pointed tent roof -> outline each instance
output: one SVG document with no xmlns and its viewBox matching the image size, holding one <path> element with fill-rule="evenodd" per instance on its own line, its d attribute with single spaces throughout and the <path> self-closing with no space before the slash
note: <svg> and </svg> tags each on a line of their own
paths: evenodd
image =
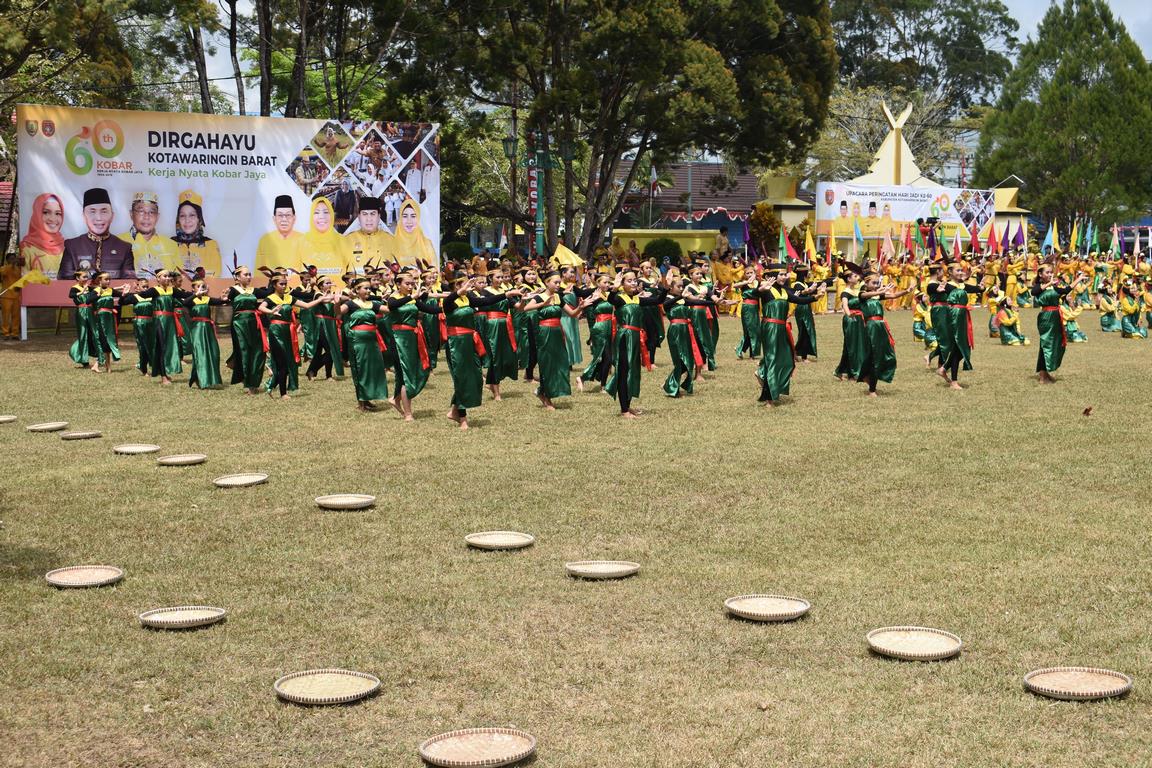
<svg viewBox="0 0 1152 768">
<path fill-rule="evenodd" d="M 1020 208 L 1018 202 L 1019 188 L 1015 187 L 995 188 L 995 207 L 997 215 L 998 214 L 1031 213 L 1028 209 Z"/>
<path fill-rule="evenodd" d="M 886 186 L 906 186 L 937 188 L 941 185 L 923 176 L 907 144 L 904 140 L 902 130 L 913 109 L 911 103 L 906 107 L 898 118 L 894 118 L 886 103 L 882 103 L 882 109 L 891 129 L 876 154 L 868 173 L 854 179 L 850 183 L 863 185 Z"/>
</svg>

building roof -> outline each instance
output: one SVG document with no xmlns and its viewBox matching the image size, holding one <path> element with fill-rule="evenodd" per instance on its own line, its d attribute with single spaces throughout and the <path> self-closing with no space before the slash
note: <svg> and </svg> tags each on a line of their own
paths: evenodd
<svg viewBox="0 0 1152 768">
<path fill-rule="evenodd" d="M 683 219 L 688 213 L 689 169 L 691 165 L 691 189 L 692 217 L 697 220 L 712 213 L 727 212 L 730 219 L 745 218 L 759 200 L 758 177 L 752 173 L 738 173 L 734 178 L 734 187 L 716 190 L 709 187 L 715 177 L 726 176 L 728 169 L 723 163 L 715 162 L 694 161 L 657 166 L 658 175 L 672 179 L 672 186 L 659 189 L 652 197 L 652 205 L 664 211 L 665 219 Z M 625 198 L 624 210 L 632 212 L 649 204 L 648 179 L 637 178 Z M 622 160 L 617 175 L 620 184 L 626 179 L 632 164 L 630 160 Z"/>
<path fill-rule="evenodd" d="M 894 117 L 885 102 L 881 107 L 891 129 L 877 152 L 867 173 L 852 180 L 852 184 L 883 186 L 910 186 L 922 188 L 940 188 L 940 184 L 923 176 L 903 136 L 902 130 L 912 111 L 912 104 L 908 105 L 898 118 Z"/>
<path fill-rule="evenodd" d="M 1023 214 L 1032 212 L 1018 206 L 1018 202 L 1019 188 L 1015 187 L 995 188 L 995 210 L 997 214 Z"/>
</svg>

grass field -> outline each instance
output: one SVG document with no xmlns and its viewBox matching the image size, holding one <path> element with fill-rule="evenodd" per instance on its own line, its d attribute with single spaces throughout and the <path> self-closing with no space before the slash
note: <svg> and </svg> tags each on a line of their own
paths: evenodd
<svg viewBox="0 0 1152 768">
<path fill-rule="evenodd" d="M 1148 764 L 1152 739 L 1147 683 L 1152 677 L 1148 430 L 1152 344 L 1101 335 L 1094 315 L 1083 318 L 1091 342 L 1071 347 L 1055 387 L 1034 382 L 1035 348 L 1006 348 L 981 332 L 964 392 L 952 392 L 924 369 L 906 311 L 892 317 L 901 369 L 876 401 L 830 375 L 840 352 L 839 317 L 819 317 L 821 361 L 798 369 L 791 401 L 776 410 L 757 406 L 752 362 L 733 360 L 736 323 L 724 321 L 719 368 L 689 400 L 671 401 L 658 391 L 667 365 L 644 378 L 644 418 L 625 424 L 604 394 L 578 394 L 545 414 L 522 382 L 471 414 L 474 429 L 462 435 L 444 417 L 451 386 L 443 364 L 416 403 L 417 423 L 405 425 L 394 412 L 357 413 L 350 383 L 311 383 L 286 404 L 240 394 L 160 387 L 130 371 L 134 349 L 110 376 L 71 369 L 63 336 L 0 346 L 0 412 L 19 414 L 20 423 L 0 426 L 0 447 L 9 468 L 0 481 L 0 691 L 0 764 L 14 766 L 418 766 L 418 742 L 444 730 L 483 725 L 516 725 L 539 737 L 538 766 L 1112 766 Z M 1059 664 L 1107 666 L 1135 676 L 1137 689 L 1127 699 L 1093 704 L 1056 703 L 1023 692 L 1020 676 L 1032 668 Z M 372 672 L 384 681 L 380 695 L 357 706 L 308 709 L 278 702 L 271 685 L 283 673 L 332 665 Z M 865 632 L 892 623 L 938 626 L 963 636 L 966 651 L 954 661 L 926 664 L 886 661 L 867 652 Z M 722 600 L 750 592 L 797 594 L 813 602 L 811 615 L 789 625 L 760 625 L 725 617 Z M 141 629 L 135 615 L 149 608 L 199 602 L 228 608 L 229 620 L 208 630 L 168 633 Z M 119 564 L 128 576 L 112 588 L 56 591 L 41 578 L 51 568 L 80 563 Z M 566 578 L 565 560 L 632 559 L 644 564 L 638 577 L 609 584 Z M 523 530 L 538 536 L 536 546 L 514 554 L 469 551 L 461 537 L 487 528 Z M 204 451 L 210 460 L 198 468 L 159 468 L 152 457 L 115 457 L 110 448 L 120 442 L 155 442 L 168 452 Z M 102 440 L 70 442 L 25 432 L 27 423 L 58 419 L 105 432 Z M 376 493 L 378 505 L 365 512 L 319 512 L 314 496 L 341 491 Z M 270 471 L 269 484 L 247 490 L 215 490 L 211 478 L 244 469 Z M 1035 332 L 1035 314 L 1025 309 L 1022 327 Z"/>
</svg>

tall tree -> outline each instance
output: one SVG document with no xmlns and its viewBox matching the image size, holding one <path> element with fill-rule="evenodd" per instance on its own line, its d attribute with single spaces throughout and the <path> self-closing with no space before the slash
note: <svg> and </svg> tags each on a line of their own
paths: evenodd
<svg viewBox="0 0 1152 768">
<path fill-rule="evenodd" d="M 1005 82 L 1003 93 L 983 132 L 977 157 L 976 178 L 979 184 L 993 184 L 1013 173 L 1025 181 L 1028 206 L 1049 218 L 1069 219 L 1079 212 L 1104 222 L 1141 215 L 1152 202 L 1152 164 L 1140 161 L 1136 154 L 1152 144 L 1152 72 L 1141 51 L 1104 0 L 1064 0 L 1063 5 L 1051 5 L 1037 31 L 1036 38 L 1023 45 L 1017 65 Z"/>
<path fill-rule="evenodd" d="M 531 0 L 519 3 L 482 3 L 442 0 L 437 15 L 448 34 L 442 47 L 422 45 L 412 69 L 444 75 L 426 83 L 434 94 L 455 83 L 478 104 L 506 106 L 514 84 L 529 132 L 537 138 L 536 147 L 554 160 L 542 167 L 544 199 L 552 202 L 562 186 L 565 199 L 549 211 L 572 210 L 578 197 L 585 202 L 574 218 L 575 246 L 585 255 L 592 251 L 623 204 L 615 183 L 631 186 L 641 162 L 650 154 L 658 164 L 675 158 L 688 146 L 724 153 L 743 163 L 773 164 L 801 157 L 820 132 L 835 74 L 835 52 L 827 3 L 790 0 L 711 4 L 671 0 Z M 546 247 L 555 246 L 560 216 L 550 214 Z M 624 175 L 620 161 L 628 154 L 636 160 Z M 587 164 L 574 160 L 586 154 Z"/>
<path fill-rule="evenodd" d="M 1003 79 L 1011 68 L 1011 57 L 1019 44 L 1015 35 L 1020 27 L 1001 0 L 968 0 L 962 3 L 942 3 L 935 0 L 832 0 L 832 10 L 841 74 L 857 87 L 901 88 L 907 91 L 924 90 L 935 100 L 952 105 L 957 111 L 995 96 Z"/>
</svg>

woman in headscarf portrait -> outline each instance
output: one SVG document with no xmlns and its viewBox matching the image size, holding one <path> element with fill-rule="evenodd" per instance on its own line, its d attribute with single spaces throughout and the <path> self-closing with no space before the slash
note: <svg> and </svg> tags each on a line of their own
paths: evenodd
<svg viewBox="0 0 1152 768">
<path fill-rule="evenodd" d="M 393 249 L 396 259 L 402 266 L 415 265 L 418 259 L 429 264 L 437 264 L 438 260 L 435 248 L 420 226 L 420 208 L 414 199 L 408 198 L 400 205 L 399 220 L 394 237 Z"/>
<path fill-rule="evenodd" d="M 202 197 L 190 189 L 180 193 L 178 200 L 175 240 L 183 268 L 191 273 L 202 267 L 206 277 L 222 277 L 221 256 L 217 242 L 205 235 L 204 229 L 205 225 L 202 208 Z"/>
<path fill-rule="evenodd" d="M 45 193 L 36 197 L 33 203 L 28 232 L 19 244 L 19 253 L 24 262 L 24 268 L 28 270 L 39 270 L 50 278 L 57 278 L 64 247 L 64 238 L 61 232 L 64 220 L 64 213 L 61 200 L 55 193 Z"/>
<path fill-rule="evenodd" d="M 318 275 L 331 277 L 338 287 L 343 286 L 342 275 L 350 270 L 347 261 L 343 240 L 335 229 L 335 215 L 331 201 L 327 197 L 319 196 L 312 203 L 309 231 L 304 234 L 299 253 L 306 265 L 315 266 Z"/>
</svg>

